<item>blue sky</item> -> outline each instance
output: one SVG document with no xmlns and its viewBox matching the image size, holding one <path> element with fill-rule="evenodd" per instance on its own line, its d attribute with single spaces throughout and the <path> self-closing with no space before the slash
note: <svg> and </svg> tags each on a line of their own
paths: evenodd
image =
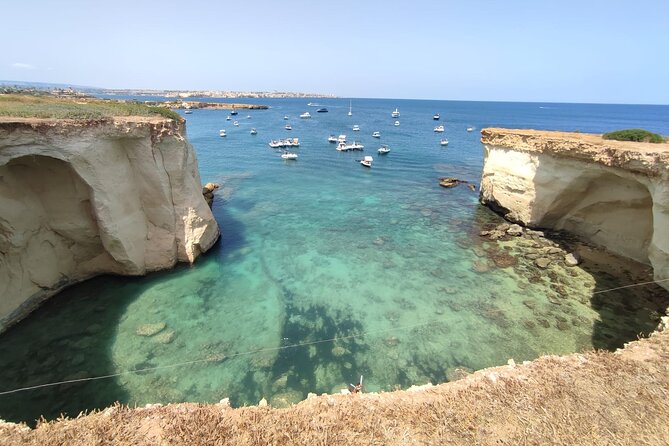
<svg viewBox="0 0 669 446">
<path fill-rule="evenodd" d="M 0 79 L 65 83 L 113 88 L 272 90 L 330 93 L 344 97 L 381 97 L 439 99 L 669 104 L 669 1 L 538 1 L 393 1 L 297 1 L 197 1 L 25 1 L 5 3 L 2 8 Z"/>
</svg>

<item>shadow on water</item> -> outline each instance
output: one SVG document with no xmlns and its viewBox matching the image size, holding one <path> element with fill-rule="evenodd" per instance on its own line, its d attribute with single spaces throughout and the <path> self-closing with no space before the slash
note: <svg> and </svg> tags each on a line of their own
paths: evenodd
<svg viewBox="0 0 669 446">
<path fill-rule="evenodd" d="M 112 351 L 117 337 L 117 329 L 127 316 L 127 308 L 151 285 L 189 270 L 192 266 L 180 264 L 172 270 L 153 273 L 145 277 L 127 277 L 101 276 L 73 286 L 46 301 L 40 308 L 0 336 L 0 392 L 49 383 L 110 375 L 123 371 L 113 361 Z M 83 411 L 106 407 L 117 401 L 124 403 L 133 400 L 117 377 L 57 385 L 0 396 L 0 418 L 10 421 L 33 424 L 40 416 L 53 420 L 60 415 L 75 416 Z M 234 259 L 245 244 L 243 225 L 221 206 L 214 212 L 222 230 L 221 241 L 197 261 L 196 267 L 221 257 Z M 198 294 L 205 300 L 215 297 L 215 283 L 201 282 Z M 144 364 L 135 364 L 136 368 L 152 366 L 151 358 L 147 358 Z"/>
<path fill-rule="evenodd" d="M 118 372 L 111 360 L 111 347 L 115 340 L 117 324 L 124 315 L 127 305 L 136 298 L 138 289 L 133 280 L 114 277 L 99 277 L 74 286 L 53 297 L 32 314 L 0 337 L 0 355 L 4 364 L 2 373 L 2 391 L 48 383 L 112 374 Z M 42 416 L 51 420 L 61 414 L 75 416 L 80 412 L 95 407 L 105 407 L 119 400 L 127 400 L 127 394 L 116 378 L 99 380 L 59 385 L 0 396 L 0 417 L 9 421 L 24 421 L 30 423 Z M 113 297 L 100 291 L 111 287 L 122 288 L 123 292 Z"/>
</svg>

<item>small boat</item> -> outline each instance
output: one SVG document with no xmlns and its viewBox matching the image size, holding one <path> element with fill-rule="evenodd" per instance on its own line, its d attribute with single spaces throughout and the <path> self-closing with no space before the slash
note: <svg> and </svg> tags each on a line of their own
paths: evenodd
<svg viewBox="0 0 669 446">
<path fill-rule="evenodd" d="M 391 114 L 391 117 L 396 118 L 400 117 L 400 113 L 397 107 Z"/>
<path fill-rule="evenodd" d="M 388 146 L 387 145 L 382 145 L 378 150 L 378 152 L 380 155 L 384 155 L 390 152 L 390 150 Z"/>
<path fill-rule="evenodd" d="M 221 137 L 225 137 L 227 136 L 226 131 L 225 129 L 221 129 L 219 132 L 219 136 Z"/>
<path fill-rule="evenodd" d="M 299 115 L 299 117 L 303 119 L 306 119 L 311 118 L 311 114 L 308 112 L 306 112 Z"/>
<path fill-rule="evenodd" d="M 352 116 L 352 101 L 350 101 L 349 110 L 347 114 L 348 116 Z"/>
<path fill-rule="evenodd" d="M 192 110 L 188 109 L 187 109 L 183 112 L 186 114 L 192 114 Z"/>
<path fill-rule="evenodd" d="M 465 130 L 467 130 L 467 132 L 471 132 L 475 129 L 473 127 L 469 127 Z"/>
<path fill-rule="evenodd" d="M 338 142 L 338 140 L 336 136 L 332 135 L 331 134 L 328 138 L 328 142 L 330 143 L 334 143 Z"/>
<path fill-rule="evenodd" d="M 440 120 L 440 116 L 439 113 L 437 113 L 433 115 L 433 120 Z"/>
<path fill-rule="evenodd" d="M 360 159 L 360 164 L 361 164 L 366 167 L 370 168 L 372 167 L 373 157 L 371 156 L 365 156 L 361 161 Z"/>
<path fill-rule="evenodd" d="M 239 114 L 238 113 L 234 108 L 233 108 L 230 113 L 230 115 L 234 116 Z"/>
<path fill-rule="evenodd" d="M 328 111 L 328 109 L 326 108 L 320 108 L 315 111 L 318 113 L 327 113 Z"/>
<path fill-rule="evenodd" d="M 231 119 L 230 115 L 229 117 L 228 115 L 226 118 L 226 121 L 230 121 Z"/>
<path fill-rule="evenodd" d="M 288 120 L 289 119 L 287 115 L 286 114 L 283 118 L 284 120 Z"/>
<path fill-rule="evenodd" d="M 357 142 L 355 142 L 352 144 L 347 144 L 344 142 L 339 141 L 338 145 L 336 149 L 336 150 L 341 151 L 357 151 L 355 150 L 361 151 L 365 148 L 363 145 Z"/>
<path fill-rule="evenodd" d="M 285 160 L 296 160 L 298 157 L 299 156 L 295 153 L 287 151 L 285 151 L 281 154 L 281 158 Z"/>
<path fill-rule="evenodd" d="M 400 122 L 399 121 L 395 121 L 394 124 L 394 126 L 400 126 Z"/>
<path fill-rule="evenodd" d="M 310 102 L 306 105 L 311 107 L 315 107 L 319 106 L 319 104 Z"/>
<path fill-rule="evenodd" d="M 252 135 L 256 135 L 257 134 L 257 130 L 254 128 L 253 127 L 250 131 L 251 136 Z"/>
<path fill-rule="evenodd" d="M 247 119 L 251 119 L 253 117 L 251 115 L 247 115 L 246 117 Z"/>
<path fill-rule="evenodd" d="M 292 130 L 292 126 L 290 124 L 286 124 L 284 128 L 287 130 Z"/>
<path fill-rule="evenodd" d="M 341 133 L 338 137 L 337 141 L 341 143 L 341 142 L 345 143 L 346 141 L 346 135 L 342 134 Z"/>
<path fill-rule="evenodd" d="M 443 146 L 447 146 L 449 142 L 447 139 L 441 139 L 440 141 L 440 145 Z"/>
<path fill-rule="evenodd" d="M 233 124 L 235 126 L 239 126 L 239 125 L 238 121 L 234 121 Z"/>
<path fill-rule="evenodd" d="M 444 131 L 444 126 L 442 125 L 440 125 L 434 128 L 434 132 L 439 133 L 443 133 Z"/>
<path fill-rule="evenodd" d="M 381 136 L 380 132 L 378 131 L 376 131 L 372 133 L 372 137 L 376 138 L 380 138 Z"/>
<path fill-rule="evenodd" d="M 355 131 L 360 131 L 359 125 L 353 125 L 352 130 Z"/>
<path fill-rule="evenodd" d="M 269 143 L 269 147 L 274 148 L 299 147 L 300 143 L 298 138 L 290 138 L 286 139 L 272 140 Z"/>
</svg>

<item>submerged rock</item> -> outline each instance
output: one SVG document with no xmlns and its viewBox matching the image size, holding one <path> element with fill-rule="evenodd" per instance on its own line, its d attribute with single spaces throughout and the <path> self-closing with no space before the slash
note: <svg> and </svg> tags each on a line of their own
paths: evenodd
<svg viewBox="0 0 669 446">
<path fill-rule="evenodd" d="M 152 338 L 156 341 L 163 344 L 168 344 L 172 342 L 176 336 L 176 332 L 172 330 L 168 331 L 166 331 L 159 334 Z"/>
<path fill-rule="evenodd" d="M 139 336 L 144 336 L 148 337 L 153 336 L 165 329 L 166 325 L 164 322 L 158 322 L 160 323 L 146 324 L 141 325 L 136 329 L 135 334 Z"/>
<path fill-rule="evenodd" d="M 551 260 L 547 258 L 543 257 L 536 259 L 535 262 L 534 262 L 537 267 L 544 269 L 548 267 L 551 263 Z"/>
</svg>

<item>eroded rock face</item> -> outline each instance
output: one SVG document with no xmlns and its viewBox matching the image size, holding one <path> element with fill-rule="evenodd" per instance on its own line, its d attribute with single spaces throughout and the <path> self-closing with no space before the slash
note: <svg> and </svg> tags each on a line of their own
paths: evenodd
<svg viewBox="0 0 669 446">
<path fill-rule="evenodd" d="M 102 273 L 136 275 L 171 267 L 178 261 L 192 262 L 218 239 L 218 227 L 203 197 L 195 153 L 184 137 L 182 124 L 160 118 L 122 118 L 108 122 L 3 119 L 0 123 L 0 331 L 27 314 L 42 301 L 69 285 Z"/>
<path fill-rule="evenodd" d="M 669 279 L 669 144 L 635 143 L 603 140 L 600 135 L 527 130 L 483 129 L 482 136 L 485 153 L 480 195 L 481 202 L 504 215 L 507 219 L 531 227 L 542 227 L 568 231 L 579 235 L 614 252 L 653 266 L 656 280 Z M 669 281 L 659 284 L 669 290 Z"/>
</svg>

